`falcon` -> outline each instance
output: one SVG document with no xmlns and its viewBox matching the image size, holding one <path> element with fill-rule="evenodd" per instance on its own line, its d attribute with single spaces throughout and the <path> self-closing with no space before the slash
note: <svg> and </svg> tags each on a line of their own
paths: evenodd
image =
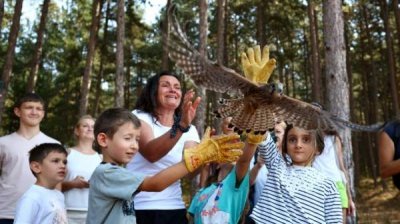
<svg viewBox="0 0 400 224">
<path fill-rule="evenodd" d="M 368 125 L 359 125 L 340 118 L 324 110 L 319 107 L 294 98 L 289 97 L 283 94 L 283 85 L 280 83 L 267 83 L 270 75 L 275 65 L 275 60 L 269 58 L 269 50 L 264 48 L 262 60 L 257 56 L 255 61 L 248 62 L 247 66 L 253 66 L 258 64 L 254 62 L 262 62 L 268 69 L 264 70 L 251 68 L 245 71 L 246 77 L 238 73 L 234 70 L 212 61 L 200 55 L 200 54 L 188 40 L 181 28 L 170 8 L 169 13 L 169 20 L 171 24 L 170 37 L 167 46 L 168 46 L 169 56 L 184 73 L 193 80 L 196 85 L 216 92 L 233 94 L 237 97 L 230 99 L 220 99 L 220 105 L 216 111 L 217 116 L 223 118 L 228 117 L 232 117 L 231 126 L 235 126 L 235 131 L 240 133 L 244 131 L 248 132 L 253 131 L 256 133 L 264 133 L 269 130 L 273 129 L 276 121 L 285 121 L 288 123 L 308 130 L 315 129 L 329 130 L 348 127 L 353 130 L 366 131 L 377 131 L 381 128 L 382 124 Z M 242 64 L 246 65 L 246 58 L 242 56 Z M 256 74 L 249 74 L 256 69 Z M 248 52 L 249 56 L 252 52 Z"/>
</svg>

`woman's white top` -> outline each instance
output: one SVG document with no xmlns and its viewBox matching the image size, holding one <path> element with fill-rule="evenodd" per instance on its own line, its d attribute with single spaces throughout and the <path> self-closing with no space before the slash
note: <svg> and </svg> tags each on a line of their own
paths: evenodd
<svg viewBox="0 0 400 224">
<path fill-rule="evenodd" d="M 323 173 L 330 178 L 335 182 L 342 181 L 342 176 L 341 171 L 338 164 L 338 159 L 335 146 L 335 136 L 331 135 L 328 135 L 324 137 L 324 139 L 325 147 L 321 155 L 316 156 L 312 166 Z"/>
<path fill-rule="evenodd" d="M 85 180 L 89 180 L 92 174 L 96 167 L 100 164 L 102 160 L 101 156 L 97 153 L 93 154 L 85 154 L 71 148 L 69 154 L 67 158 L 67 169 L 68 171 L 66 176 L 65 181 L 70 181 L 74 179 L 78 176 L 82 176 Z M 64 191 L 66 209 L 69 210 L 88 211 L 88 204 L 89 188 L 84 188 L 80 189 L 74 188 L 65 192 Z"/>
<path fill-rule="evenodd" d="M 199 142 L 199 136 L 195 127 L 192 124 L 189 131 L 183 134 L 175 145 L 166 155 L 156 162 L 152 163 L 147 160 L 139 153 L 136 154 L 132 160 L 128 163 L 126 168 L 134 172 L 139 172 L 148 176 L 152 176 L 169 167 L 181 161 L 182 159 L 184 146 L 185 142 L 190 141 Z M 160 192 L 139 192 L 134 198 L 135 209 L 139 210 L 150 209 L 182 209 L 186 207 L 182 199 L 182 194 L 180 182 L 179 180 Z M 132 112 L 143 122 L 147 123 L 151 128 L 155 138 L 160 136 L 169 131 L 170 131 L 171 127 L 164 126 L 154 120 L 156 119 L 149 114 L 141 111 L 135 110 Z"/>
</svg>

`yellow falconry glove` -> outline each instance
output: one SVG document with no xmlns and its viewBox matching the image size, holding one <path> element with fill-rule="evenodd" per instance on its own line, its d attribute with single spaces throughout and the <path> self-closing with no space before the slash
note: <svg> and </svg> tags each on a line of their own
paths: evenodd
<svg viewBox="0 0 400 224">
<path fill-rule="evenodd" d="M 206 130 L 202 140 L 197 146 L 189 148 L 184 149 L 184 161 L 189 172 L 192 172 L 204 164 L 215 161 L 219 163 L 232 162 L 237 160 L 242 154 L 242 148 L 244 147 L 244 143 L 240 141 L 240 136 L 237 134 L 222 135 L 214 136 L 210 137 L 210 129 L 209 126 Z"/>
<path fill-rule="evenodd" d="M 257 145 L 261 143 L 265 138 L 267 134 L 254 134 L 254 131 L 249 132 L 251 133 L 247 133 L 247 136 L 246 141 L 251 144 Z"/>
<path fill-rule="evenodd" d="M 241 55 L 241 61 L 243 70 L 245 75 L 247 79 L 254 82 L 258 84 L 266 84 L 268 81 L 272 73 L 276 66 L 276 59 L 269 59 L 269 45 L 265 45 L 261 56 L 261 52 L 260 47 L 261 46 L 257 45 L 252 48 L 247 48 L 247 56 L 244 51 Z"/>
</svg>

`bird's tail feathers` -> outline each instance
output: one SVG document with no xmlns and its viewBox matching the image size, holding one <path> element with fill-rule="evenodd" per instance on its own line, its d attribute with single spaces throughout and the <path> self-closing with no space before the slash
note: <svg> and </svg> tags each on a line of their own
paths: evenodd
<svg viewBox="0 0 400 224">
<path fill-rule="evenodd" d="M 351 122 L 335 116 L 332 117 L 332 118 L 339 127 L 345 127 L 349 128 L 354 131 L 355 131 L 376 132 L 380 130 L 384 127 L 385 124 L 383 123 L 379 123 L 368 125 L 364 125 L 353 123 Z"/>
</svg>

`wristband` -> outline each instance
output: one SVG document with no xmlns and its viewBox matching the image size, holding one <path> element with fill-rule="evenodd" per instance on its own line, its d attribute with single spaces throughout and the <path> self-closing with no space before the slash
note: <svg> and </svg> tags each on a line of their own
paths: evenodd
<svg viewBox="0 0 400 224">
<path fill-rule="evenodd" d="M 174 116 L 174 123 L 171 129 L 170 136 L 170 138 L 174 138 L 176 136 L 177 132 L 177 130 L 179 130 L 183 133 L 185 133 L 189 131 L 191 126 L 190 125 L 186 127 L 183 127 L 179 124 L 180 120 L 180 116 Z"/>
</svg>

